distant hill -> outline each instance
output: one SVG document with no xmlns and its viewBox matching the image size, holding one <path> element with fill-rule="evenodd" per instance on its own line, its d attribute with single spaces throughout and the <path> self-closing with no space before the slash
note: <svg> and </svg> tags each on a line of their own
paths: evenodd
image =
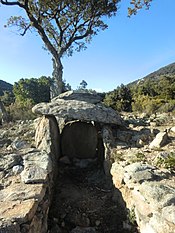
<svg viewBox="0 0 175 233">
<path fill-rule="evenodd" d="M 150 114 L 157 112 L 170 112 L 175 111 L 175 63 L 171 64 L 161 68 L 154 72 L 142 78 L 128 84 L 126 86 L 122 85 L 111 92 L 107 93 L 105 97 L 104 102 L 106 105 L 111 107 L 118 111 L 127 111 L 144 112 Z"/>
<path fill-rule="evenodd" d="M 128 84 L 127 86 L 130 87 L 136 84 L 142 83 L 143 85 L 143 82 L 151 81 L 155 80 L 153 81 L 159 81 L 162 77 L 163 76 L 167 76 L 165 75 L 171 76 L 174 80 L 175 82 L 175 63 L 172 63 L 168 65 L 157 70 L 142 78 Z"/>
<path fill-rule="evenodd" d="M 12 92 L 13 86 L 13 85 L 2 80 L 0 80 L 0 96 L 2 96 L 4 91 L 8 91 Z"/>
<path fill-rule="evenodd" d="M 175 75 L 175 63 L 173 63 L 168 65 L 164 67 L 163 67 L 152 73 L 146 76 L 144 79 L 149 79 L 157 77 L 163 75 Z"/>
</svg>

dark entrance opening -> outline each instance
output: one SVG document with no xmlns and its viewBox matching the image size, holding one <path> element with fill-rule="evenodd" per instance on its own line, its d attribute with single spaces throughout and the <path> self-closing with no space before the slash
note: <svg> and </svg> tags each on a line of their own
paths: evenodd
<svg viewBox="0 0 175 233">
<path fill-rule="evenodd" d="M 104 156 L 104 147 L 102 138 L 100 132 L 100 127 L 96 126 L 91 123 L 87 123 L 79 121 L 75 121 L 73 122 L 69 122 L 64 128 L 61 135 L 61 154 L 63 157 L 66 156 L 73 162 L 74 161 L 81 160 L 82 164 L 84 160 L 84 164 L 89 163 L 86 161 L 95 161 L 101 166 L 103 166 Z"/>
</svg>

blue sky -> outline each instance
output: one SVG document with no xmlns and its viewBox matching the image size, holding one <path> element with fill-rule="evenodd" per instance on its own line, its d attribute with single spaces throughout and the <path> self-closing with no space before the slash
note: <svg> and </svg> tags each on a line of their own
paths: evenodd
<svg viewBox="0 0 175 233">
<path fill-rule="evenodd" d="M 175 31 L 174 27 L 175 19 L 175 0 L 153 0 L 150 10 L 141 10 L 137 15 L 130 18 L 127 17 L 127 8 L 129 5 L 129 0 L 123 0 L 119 5 L 119 10 L 116 16 L 107 21 L 109 26 L 107 30 L 98 34 L 88 46 L 88 49 L 79 53 L 74 53 L 72 57 L 66 57 L 62 60 L 64 68 L 64 79 L 75 89 L 83 79 L 88 83 L 87 87 L 101 91 L 109 91 L 114 89 L 122 83 L 125 84 L 143 77 L 152 72 L 168 64 L 175 62 Z M 3 28 L 7 18 L 14 13 L 16 15 L 22 11 L 17 8 L 7 7 L 0 7 L 0 79 L 13 84 L 23 78 L 37 78 L 43 75 L 51 76 L 52 72 L 52 64 L 51 57 L 47 52 L 42 49 L 42 42 L 39 36 L 29 33 L 24 37 L 17 35 L 14 28 Z"/>
</svg>

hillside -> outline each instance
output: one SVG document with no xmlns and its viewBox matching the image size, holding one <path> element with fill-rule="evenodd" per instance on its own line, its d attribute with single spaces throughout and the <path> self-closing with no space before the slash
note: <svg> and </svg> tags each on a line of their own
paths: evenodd
<svg viewBox="0 0 175 233">
<path fill-rule="evenodd" d="M 127 86 L 130 87 L 136 84 L 142 83 L 146 81 L 154 80 L 155 81 L 159 81 L 160 77 L 165 76 L 172 76 L 175 82 L 175 63 L 172 63 L 168 65 L 161 68 L 156 71 L 153 72 L 142 78 L 128 84 Z"/>
<path fill-rule="evenodd" d="M 0 80 L 0 96 L 2 96 L 4 91 L 10 91 L 11 93 L 13 86 L 13 85 L 2 80 Z"/>
<path fill-rule="evenodd" d="M 175 63 L 166 66 L 140 79 L 130 83 L 126 86 L 122 85 L 106 95 L 104 101 L 106 105 L 111 107 L 118 111 L 128 111 L 143 112 L 151 114 L 157 112 L 170 112 L 175 111 Z"/>
<path fill-rule="evenodd" d="M 175 75 L 175 63 L 172 63 L 168 65 L 159 69 L 156 71 L 146 76 L 144 79 L 150 79 L 163 75 Z"/>
</svg>

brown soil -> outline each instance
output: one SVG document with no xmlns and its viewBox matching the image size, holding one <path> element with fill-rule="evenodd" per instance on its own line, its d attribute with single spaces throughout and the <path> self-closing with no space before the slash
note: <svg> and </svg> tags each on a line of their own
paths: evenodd
<svg viewBox="0 0 175 233">
<path fill-rule="evenodd" d="M 113 194 L 114 189 L 112 183 L 111 178 L 107 178 L 102 170 L 96 166 L 84 169 L 69 165 L 59 165 L 58 169 L 59 171 L 57 180 L 55 184 L 55 191 L 52 204 L 49 215 L 49 232 L 54 233 L 68 233 L 77 226 L 84 228 L 88 227 L 92 227 L 96 232 L 101 233 L 124 233 L 135 232 L 130 229 L 123 229 L 123 221 L 126 221 L 126 210 L 125 206 L 114 201 Z"/>
</svg>

